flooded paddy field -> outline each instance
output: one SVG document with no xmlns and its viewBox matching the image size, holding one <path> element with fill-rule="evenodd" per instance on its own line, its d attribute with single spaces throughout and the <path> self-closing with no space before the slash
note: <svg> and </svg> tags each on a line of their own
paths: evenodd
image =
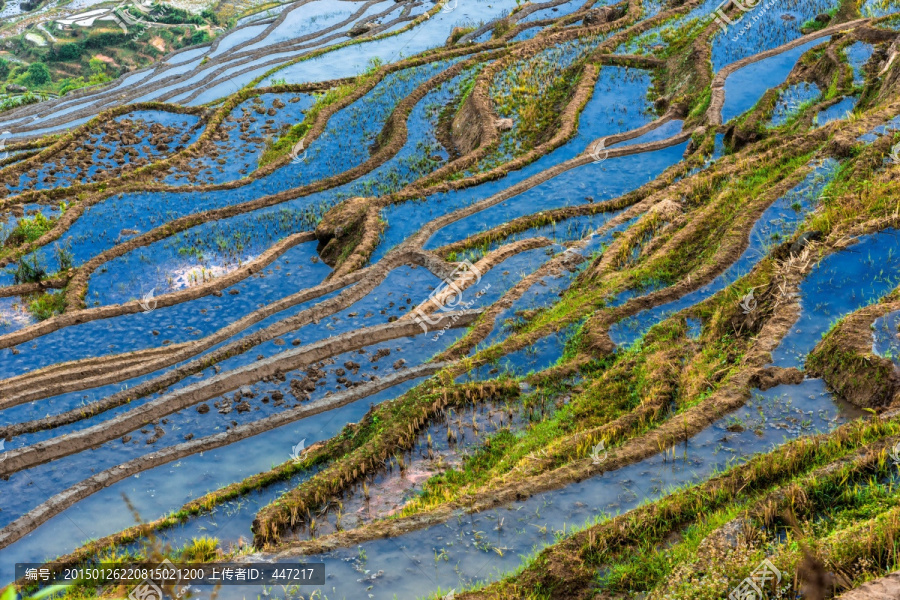
<svg viewBox="0 0 900 600">
<path fill-rule="evenodd" d="M 50 99 L 0 111 L 0 564 L 2 600 L 55 598 L 482 599 L 688 600 L 785 598 L 857 600 L 900 597 L 896 543 L 900 528 L 900 44 L 897 3 L 813 0 L 773 3 L 430 0 L 306 0 L 285 4 L 221 3 L 198 14 L 219 24 L 145 68 Z M 224 583 L 80 577 L 61 586 L 26 573 L 18 564 L 53 570 L 167 562 L 204 567 L 318 565 L 322 580 Z M 29 32 L 44 18 L 15 4 L 16 17 Z"/>
</svg>

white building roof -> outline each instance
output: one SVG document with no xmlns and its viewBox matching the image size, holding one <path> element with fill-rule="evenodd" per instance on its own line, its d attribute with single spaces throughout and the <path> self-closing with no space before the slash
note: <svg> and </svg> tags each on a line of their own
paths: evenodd
<svg viewBox="0 0 900 600">
<path fill-rule="evenodd" d="M 63 25 L 92 26 L 95 20 L 99 19 L 103 20 L 102 17 L 107 17 L 111 13 L 111 9 L 94 9 L 96 10 L 89 11 L 63 19 L 57 19 L 56 22 Z"/>
</svg>

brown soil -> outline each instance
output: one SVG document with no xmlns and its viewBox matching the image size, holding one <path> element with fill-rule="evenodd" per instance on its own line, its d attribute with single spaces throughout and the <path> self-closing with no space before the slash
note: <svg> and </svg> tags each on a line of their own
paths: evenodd
<svg viewBox="0 0 900 600">
<path fill-rule="evenodd" d="M 883 577 L 866 583 L 857 588 L 839 596 L 837 600 L 892 600 L 900 597 L 900 572 L 895 572 Z"/>
<path fill-rule="evenodd" d="M 783 368 L 782 367 L 765 367 L 760 369 L 751 375 L 749 382 L 749 386 L 765 391 L 779 385 L 788 384 L 795 385 L 801 383 L 804 378 L 803 372 L 795 368 Z"/>
<path fill-rule="evenodd" d="M 806 366 L 811 375 L 823 378 L 842 398 L 855 405 L 865 408 L 874 408 L 891 404 L 900 397 L 900 370 L 891 360 L 874 354 L 872 350 L 872 323 L 879 317 L 889 312 L 900 309 L 900 301 L 895 301 L 868 306 L 846 317 L 818 345 L 808 356 Z"/>
<path fill-rule="evenodd" d="M 166 48 L 165 42 L 160 36 L 156 36 L 149 41 L 151 46 L 152 46 L 161 52 L 165 52 Z"/>
</svg>

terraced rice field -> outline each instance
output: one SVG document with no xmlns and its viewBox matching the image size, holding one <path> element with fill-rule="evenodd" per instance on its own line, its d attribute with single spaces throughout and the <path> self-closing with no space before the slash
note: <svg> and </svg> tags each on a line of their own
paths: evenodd
<svg viewBox="0 0 900 600">
<path fill-rule="evenodd" d="M 810 0 L 721 4 L 705 1 L 303 0 L 247 13 L 211 44 L 188 48 L 117 81 L 0 114 L 0 316 L 0 587 L 0 598 L 449 599 L 900 599 L 900 6 L 891 1 Z M 234 585 L 89 575 L 98 566 L 159 565 L 165 561 L 209 568 L 233 564 L 316 565 L 317 580 Z M 59 575 L 84 567 L 64 585 L 26 576 L 26 565 Z"/>
</svg>

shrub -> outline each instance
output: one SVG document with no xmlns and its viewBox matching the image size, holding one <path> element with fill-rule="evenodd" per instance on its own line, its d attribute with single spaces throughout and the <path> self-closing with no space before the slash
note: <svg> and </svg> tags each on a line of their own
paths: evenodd
<svg viewBox="0 0 900 600">
<path fill-rule="evenodd" d="M 201 44 L 206 42 L 210 40 L 209 32 L 205 30 L 197 30 L 192 34 L 191 39 L 191 45 Z"/>
<path fill-rule="evenodd" d="M 65 309 L 65 293 L 61 291 L 42 293 L 29 303 L 29 310 L 36 319 L 40 320 L 45 320 L 59 314 L 63 313 Z"/>
<path fill-rule="evenodd" d="M 24 218 L 20 219 L 16 226 L 10 233 L 5 242 L 6 246 L 16 246 L 35 241 L 52 228 L 54 222 L 41 213 L 37 213 L 32 217 Z"/>
<path fill-rule="evenodd" d="M 213 560 L 216 556 L 216 551 L 219 543 L 218 539 L 205 536 L 198 538 L 193 538 L 191 542 L 185 546 L 181 554 L 182 560 L 186 562 L 205 562 Z"/>
<path fill-rule="evenodd" d="M 85 49 L 83 43 L 79 42 L 74 42 L 61 45 L 52 49 L 50 57 L 50 60 L 55 61 L 70 61 L 77 60 L 81 56 Z"/>
<path fill-rule="evenodd" d="M 27 78 L 32 85 L 38 86 L 46 84 L 50 82 L 51 78 L 50 72 L 47 66 L 41 62 L 36 62 L 29 65 L 27 72 Z"/>
<path fill-rule="evenodd" d="M 46 270 L 41 264 L 37 254 L 32 254 L 32 259 L 30 263 L 26 256 L 20 260 L 16 271 L 14 274 L 14 281 L 16 285 L 27 283 L 36 283 L 46 279 Z"/>
</svg>

